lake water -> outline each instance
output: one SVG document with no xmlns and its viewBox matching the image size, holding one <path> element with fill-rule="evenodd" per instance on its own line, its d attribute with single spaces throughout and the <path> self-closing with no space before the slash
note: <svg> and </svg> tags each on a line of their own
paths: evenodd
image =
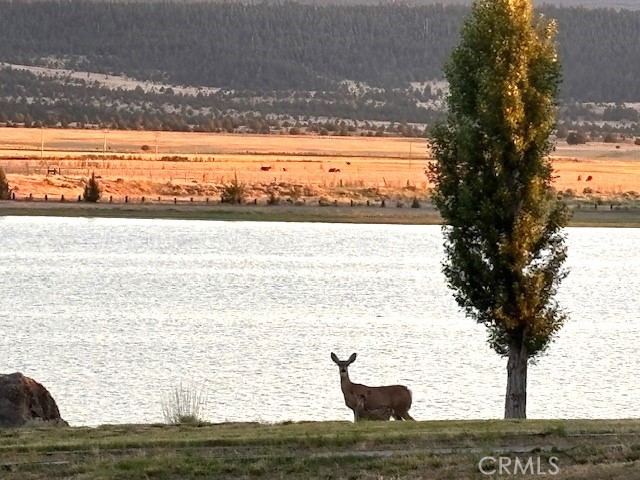
<svg viewBox="0 0 640 480">
<path fill-rule="evenodd" d="M 212 421 L 350 420 L 353 416 L 343 403 L 337 367 L 329 358 L 332 351 L 344 360 L 355 351 L 359 356 L 350 369 L 351 380 L 371 385 L 403 383 L 415 394 L 411 414 L 417 419 L 502 418 L 507 363 L 487 346 L 485 330 L 459 312 L 441 272 L 442 236 L 437 226 L 360 225 L 111 219 L 0 217 L 0 373 L 20 371 L 46 385 L 56 400 L 64 418 L 74 425 L 163 421 L 162 404 L 179 385 L 208 396 L 203 418 Z M 640 418 L 640 229 L 568 229 L 570 275 L 562 285 L 558 298 L 570 318 L 546 354 L 529 371 L 528 417 L 532 418 Z"/>
</svg>

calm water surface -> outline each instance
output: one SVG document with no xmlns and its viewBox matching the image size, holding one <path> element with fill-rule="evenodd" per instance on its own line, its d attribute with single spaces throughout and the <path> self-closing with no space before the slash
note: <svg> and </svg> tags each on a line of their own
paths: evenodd
<svg viewBox="0 0 640 480">
<path fill-rule="evenodd" d="M 342 359 L 357 351 L 358 358 L 350 370 L 352 380 L 372 385 L 403 382 L 414 391 L 413 416 L 418 419 L 501 418 L 507 365 L 485 343 L 485 330 L 460 314 L 441 273 L 442 243 L 439 226 L 406 226 L 6 217 L 0 221 L 0 373 L 20 371 L 42 382 L 56 398 L 62 414 L 72 425 L 163 421 L 161 405 L 178 385 L 207 392 L 205 419 L 212 421 L 260 421 L 352 419 L 341 395 L 337 368 L 328 357 L 332 350 Z M 528 413 L 530 418 L 640 418 L 640 263 L 638 259 L 640 229 L 568 229 L 570 275 L 563 284 L 558 298 L 571 317 L 547 353 L 529 371 Z"/>
</svg>

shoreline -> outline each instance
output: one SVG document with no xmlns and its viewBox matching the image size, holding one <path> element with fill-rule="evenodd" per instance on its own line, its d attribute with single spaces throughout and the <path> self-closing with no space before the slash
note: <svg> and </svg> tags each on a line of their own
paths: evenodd
<svg viewBox="0 0 640 480">
<path fill-rule="evenodd" d="M 237 205 L 184 201 L 180 203 L 91 203 L 70 201 L 64 202 L 25 201 L 7 200 L 0 202 L 0 217 L 9 216 L 39 216 L 64 217 L 163 219 L 230 221 L 304 222 L 370 224 L 430 225 L 442 225 L 442 219 L 433 205 L 423 205 L 419 208 L 402 207 L 359 206 L 275 205 L 257 205 L 251 204 Z M 608 209 L 603 207 L 596 209 L 589 205 L 572 205 L 573 216 L 568 227 L 601 227 L 634 228 L 640 227 L 640 207 L 632 206 L 624 208 Z"/>
</svg>

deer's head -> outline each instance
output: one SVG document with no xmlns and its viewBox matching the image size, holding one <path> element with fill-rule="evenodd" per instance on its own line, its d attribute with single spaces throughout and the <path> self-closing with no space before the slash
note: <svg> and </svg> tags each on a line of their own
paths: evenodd
<svg viewBox="0 0 640 480">
<path fill-rule="evenodd" d="M 339 369 L 340 377 L 348 380 L 348 366 L 356 360 L 356 353 L 354 353 L 350 356 L 348 360 L 344 361 L 339 360 L 337 356 L 332 352 L 331 355 L 331 359 L 338 365 Z"/>
</svg>

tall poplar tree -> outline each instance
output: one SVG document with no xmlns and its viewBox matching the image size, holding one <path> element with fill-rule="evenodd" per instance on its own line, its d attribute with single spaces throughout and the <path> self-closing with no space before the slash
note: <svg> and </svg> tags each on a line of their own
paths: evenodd
<svg viewBox="0 0 640 480">
<path fill-rule="evenodd" d="M 434 184 L 433 199 L 443 218 L 446 256 L 443 269 L 456 300 L 468 316 L 487 327 L 489 344 L 499 354 L 507 358 L 508 375 L 505 402 L 505 418 L 526 418 L 527 369 L 529 361 L 544 351 L 566 318 L 554 298 L 559 284 L 566 275 L 563 265 L 567 253 L 562 230 L 569 220 L 568 208 L 557 196 L 552 187 L 553 169 L 548 155 L 552 147 L 549 137 L 555 125 L 556 105 L 560 74 L 555 42 L 555 24 L 535 15 L 530 0 L 481 0 L 475 2 L 462 28 L 461 39 L 444 70 L 450 87 L 447 120 L 433 128 L 431 141 L 434 160 L 430 167 L 430 178 Z"/>
</svg>

